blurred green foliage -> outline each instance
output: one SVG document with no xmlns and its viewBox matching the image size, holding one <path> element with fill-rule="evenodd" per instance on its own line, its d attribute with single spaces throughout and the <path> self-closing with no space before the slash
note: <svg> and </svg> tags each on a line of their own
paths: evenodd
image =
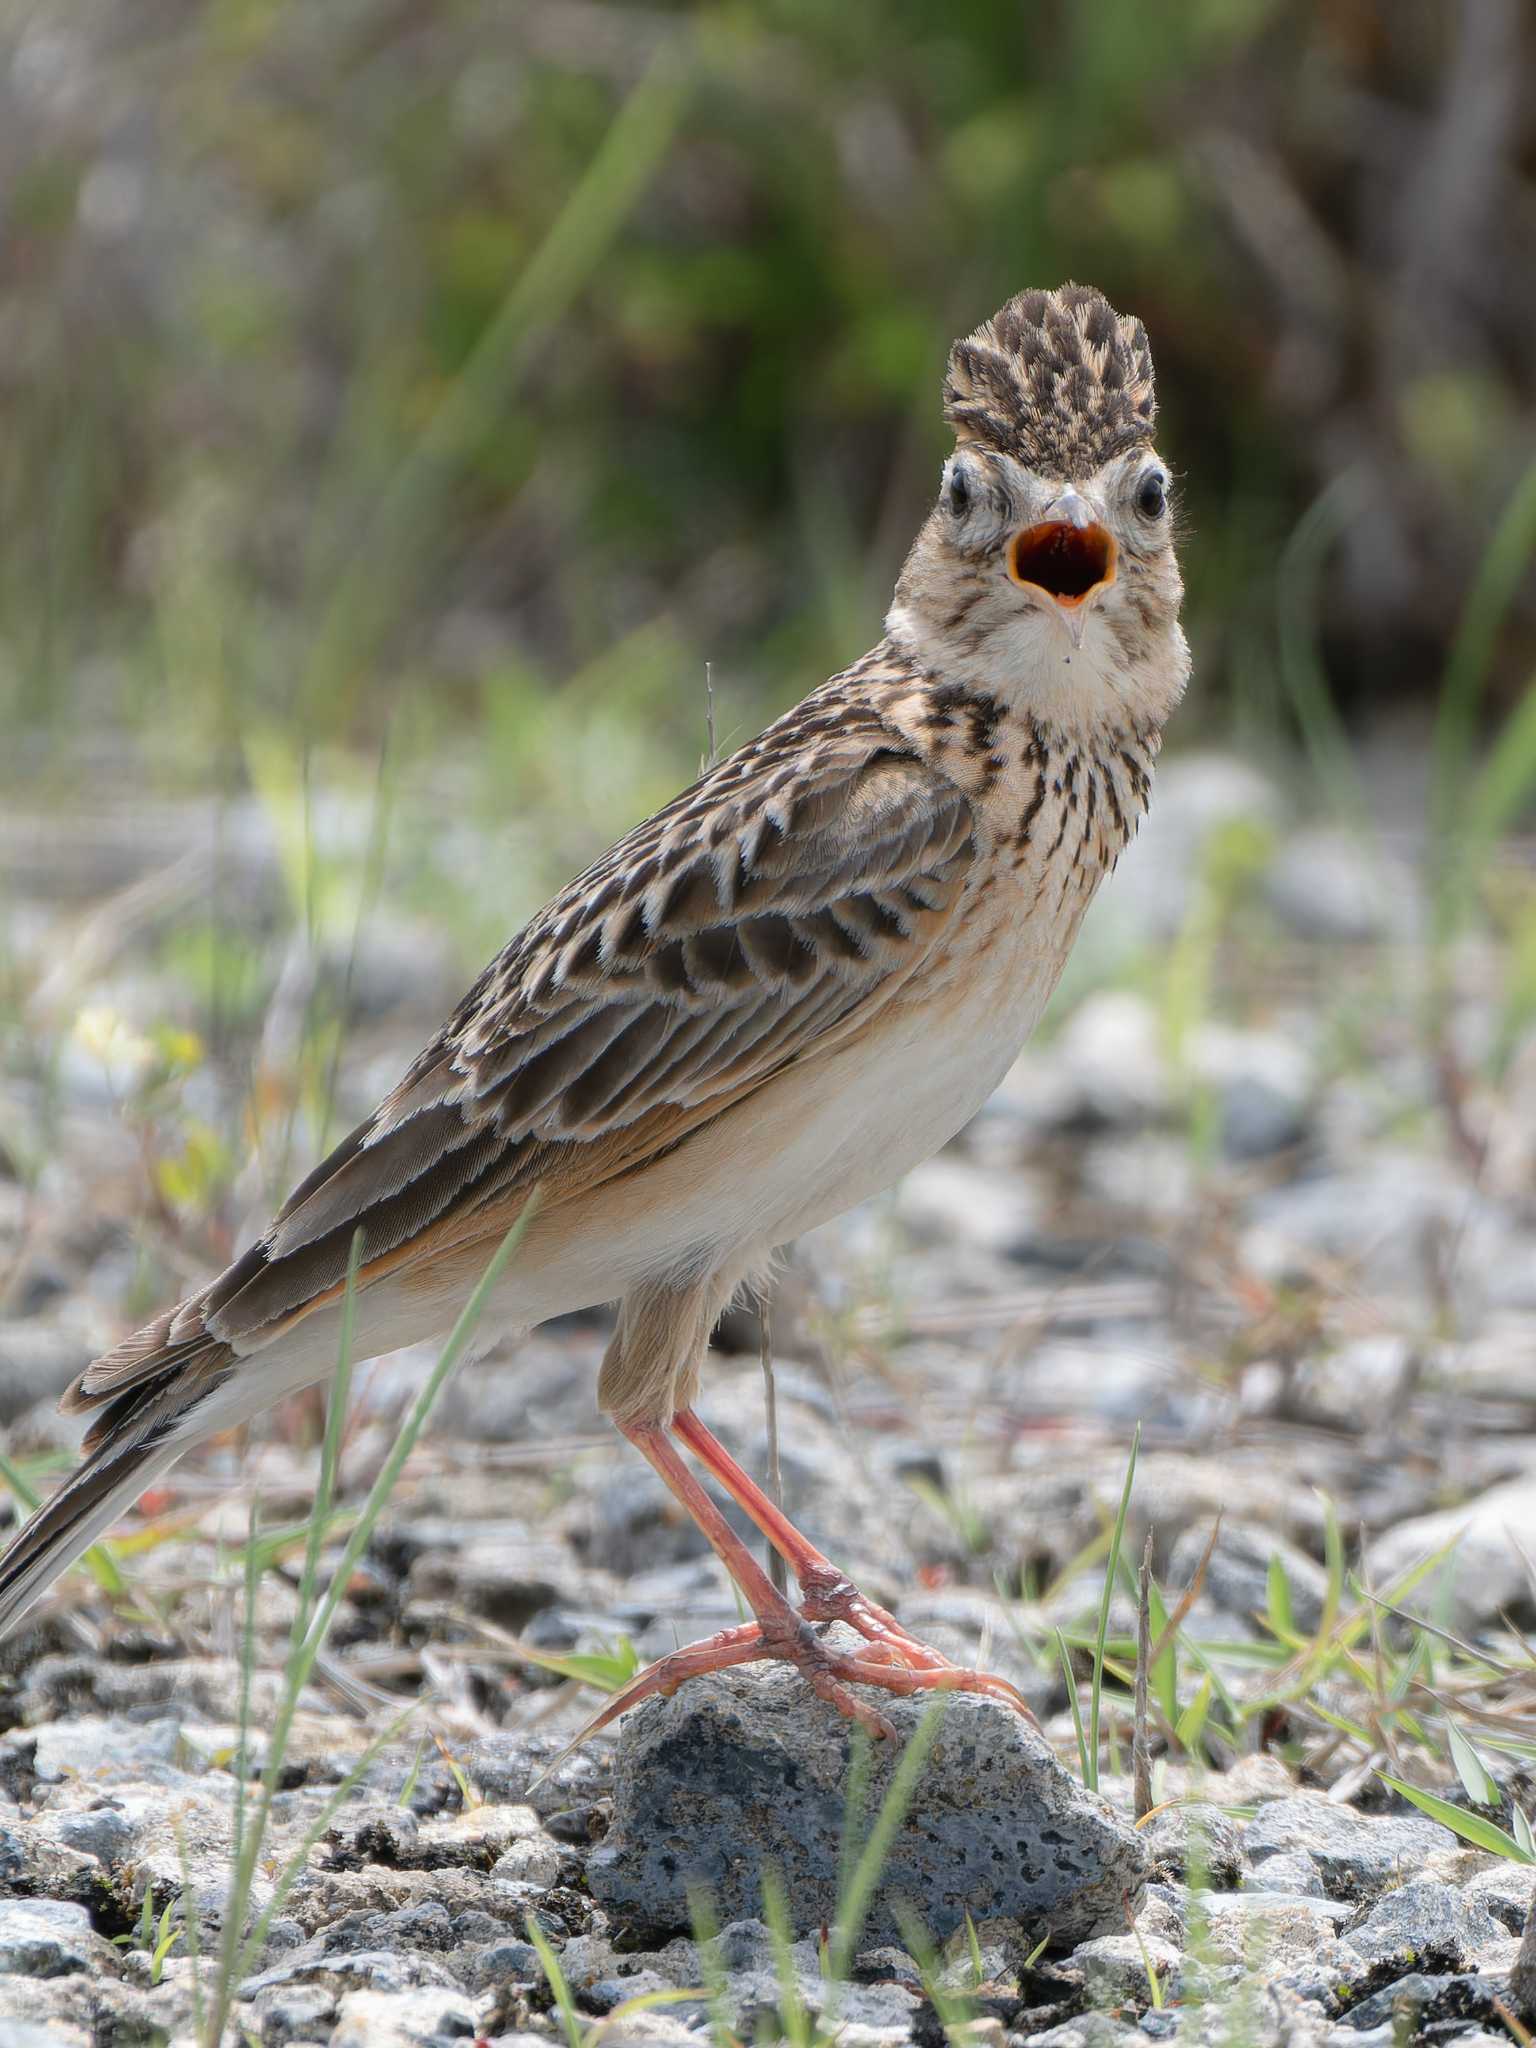
<svg viewBox="0 0 1536 2048">
<path fill-rule="evenodd" d="M 709 6 L 373 0 L 169 0 L 134 8 L 17 5 L 0 31 L 0 709 L 30 775 L 127 747 L 139 773 L 195 786 L 244 780 L 246 734 L 275 726 L 296 743 L 430 748 L 443 733 L 478 735 L 504 802 L 557 805 L 585 777 L 577 809 L 628 815 L 672 786 L 700 749 L 703 661 L 714 661 L 728 743 L 868 644 L 945 449 L 937 397 L 945 346 L 1023 284 L 1086 277 L 1147 320 L 1160 365 L 1165 448 L 1187 479 L 1188 567 L 1204 715 L 1232 705 L 1261 737 L 1276 719 L 1273 574 L 1285 537 L 1318 490 L 1347 470 L 1357 494 L 1322 618 L 1335 680 L 1368 695 L 1431 687 L 1467 576 L 1531 437 L 1531 361 L 1508 351 L 1532 288 L 1510 257 L 1523 120 L 1486 91 L 1501 54 L 1476 14 L 1419 0 L 1120 0 L 844 1 L 732 0 Z M 1415 200 L 1414 179 L 1437 150 L 1452 230 Z M 1479 128 L 1457 145 L 1466 92 L 1483 84 Z"/>
</svg>

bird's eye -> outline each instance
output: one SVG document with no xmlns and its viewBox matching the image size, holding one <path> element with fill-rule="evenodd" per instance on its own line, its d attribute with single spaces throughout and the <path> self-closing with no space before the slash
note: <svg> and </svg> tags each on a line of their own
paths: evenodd
<svg viewBox="0 0 1536 2048">
<path fill-rule="evenodd" d="M 949 510 L 957 517 L 963 516 L 971 504 L 971 488 L 965 470 L 957 465 L 951 469 L 947 484 L 947 499 Z"/>
<path fill-rule="evenodd" d="M 1145 473 L 1137 488 L 1135 502 L 1138 510 L 1143 517 L 1154 519 L 1161 517 L 1167 507 L 1167 474 L 1159 469 L 1152 469 Z"/>
</svg>

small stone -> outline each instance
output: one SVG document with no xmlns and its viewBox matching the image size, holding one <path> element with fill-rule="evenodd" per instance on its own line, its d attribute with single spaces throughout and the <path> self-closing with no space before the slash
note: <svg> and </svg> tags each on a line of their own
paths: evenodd
<svg viewBox="0 0 1536 2048">
<path fill-rule="evenodd" d="M 537 1837 L 514 1842 L 496 1861 L 491 1872 L 496 1877 L 513 1881 L 547 1886 L 557 1882 L 563 1859 L 559 1845 L 541 1831 Z"/>
<path fill-rule="evenodd" d="M 542 1971 L 537 1952 L 529 1942 L 517 1940 L 499 1940 L 486 1945 L 474 1960 L 470 1978 L 472 1987 L 480 1990 L 498 1987 L 506 1984 L 529 1985 L 541 1981 Z"/>
<path fill-rule="evenodd" d="M 155 1781 L 156 1767 L 175 1766 L 180 1750 L 181 1723 L 179 1717 L 163 1716 L 146 1721 L 80 1715 L 46 1724 L 34 1730 L 36 1743 L 33 1767 L 39 1782 L 52 1784 L 75 1778 Z"/>
<path fill-rule="evenodd" d="M 1294 1897 L 1324 1897 L 1324 1888 L 1317 1865 L 1309 1855 L 1298 1852 L 1276 1854 L 1265 1858 L 1241 1876 L 1242 1891 L 1261 1894 L 1270 1893 Z"/>
<path fill-rule="evenodd" d="M 1111 2007 L 1130 2002 L 1141 2004 L 1154 2000 L 1150 1972 L 1156 1970 L 1160 1999 L 1173 1996 L 1182 1959 L 1179 1950 L 1163 1938 L 1137 1932 L 1103 1936 L 1080 1944 L 1072 1951 L 1072 1965 L 1082 1970 L 1086 1995 L 1094 2006 Z"/>
<path fill-rule="evenodd" d="M 1349 2007 L 1346 2025 L 1361 2032 L 1379 2026 L 1391 2026 L 1393 2042 L 1432 2039 L 1423 2031 L 1430 2023 L 1442 2020 L 1498 2020 L 1494 2005 L 1502 1987 L 1487 1978 L 1466 1974 L 1434 1975 L 1414 1972 L 1400 1978 Z"/>
<path fill-rule="evenodd" d="M 670 1699 L 653 1698 L 627 1717 L 621 1737 L 613 1827 L 589 1860 L 593 1896 L 660 1927 L 688 1926 L 690 1888 L 703 1887 L 723 1920 L 758 1912 L 764 1866 L 778 1868 L 796 1930 L 812 1930 L 835 1919 L 851 1742 L 851 1724 L 813 1695 L 796 1671 L 771 1667 L 700 1677 Z M 892 1901 L 906 1899 L 935 1939 L 942 1940 L 971 1916 L 1030 1919 L 1067 1941 L 1123 1921 L 1123 1898 L 1139 1898 L 1150 1860 L 1138 1837 L 1064 1771 L 1039 1735 L 1008 1705 L 973 1694 L 943 1694 L 942 1716 L 912 1799 L 885 1864 L 865 1932 L 873 1942 L 897 1936 Z M 905 1743 L 929 1708 L 928 1699 L 865 1690 Z M 902 1748 L 881 1743 L 873 1756 L 868 1811 L 872 1816 L 887 1791 Z M 839 1629 L 829 1642 L 855 1640 Z"/>
<path fill-rule="evenodd" d="M 1425 1857 L 1455 1843 L 1451 1831 L 1421 1816 L 1366 1816 L 1317 1794 L 1303 1793 L 1264 1805 L 1243 1832 L 1243 1852 L 1255 1867 L 1269 1854 L 1303 1852 L 1315 1862 L 1329 1896 L 1337 1898 L 1375 1898 L 1401 1877 L 1416 1871 Z"/>
<path fill-rule="evenodd" d="M 1364 845 L 1358 835 L 1337 829 L 1318 827 L 1295 832 L 1280 849 L 1266 878 L 1266 892 L 1271 910 L 1301 938 L 1341 944 L 1363 944 L 1386 937 L 1411 937 L 1419 918 L 1416 879 L 1408 866 Z"/>
<path fill-rule="evenodd" d="M 1136 2043 L 1146 2040 L 1142 2030 L 1101 2013 L 1087 2013 L 1027 2037 L 1028 2048 L 1120 2048 L 1120 2044 Z"/>
<path fill-rule="evenodd" d="M 390 1994 L 374 1991 L 353 1991 L 341 1999 L 337 2024 L 330 2038 L 330 2048 L 437 2048 L 441 2043 L 474 2038 L 477 2028 L 475 2008 L 468 1998 L 457 1992 L 435 1990 Z"/>
<path fill-rule="evenodd" d="M 1199 1883 L 1224 1889 L 1237 1882 L 1242 1867 L 1240 1828 L 1217 1807 L 1206 1804 L 1170 1806 L 1146 1823 L 1139 1831 L 1161 1873 L 1182 1881 L 1191 1881 L 1191 1870 Z"/>
<path fill-rule="evenodd" d="M 1422 1611 L 1444 1616 L 1449 1627 L 1468 1632 L 1497 1621 L 1504 1609 L 1517 1611 L 1531 1601 L 1530 1584 L 1522 1554 L 1536 1549 L 1536 1481 L 1528 1476 L 1489 1489 L 1461 1507 L 1413 1517 L 1383 1532 L 1367 1548 L 1365 1566 L 1369 1584 L 1388 1585 L 1411 1566 L 1448 1549 L 1452 1553 L 1414 1589 L 1414 1602 Z"/>
<path fill-rule="evenodd" d="M 1536 1866 L 1519 1864 L 1500 1858 L 1468 1880 L 1464 1888 L 1467 1895 L 1480 1900 L 1495 1920 L 1513 1935 L 1522 1933 L 1536 1913 Z"/>
<path fill-rule="evenodd" d="M 288 2043 L 328 2040 L 337 2014 L 337 2002 L 331 1990 L 315 1985 L 278 1986 L 263 1993 L 256 2001 L 255 2024 L 263 2048 L 285 2048 Z"/>
<path fill-rule="evenodd" d="M 0 1976 L 59 1977 L 101 1969 L 117 1975 L 118 1961 L 115 1949 L 92 1929 L 88 1912 L 83 1906 L 44 1899 L 0 1900 Z"/>
<path fill-rule="evenodd" d="M 1405 1968 L 1427 1966 L 1432 1970 L 1458 1972 L 1474 1967 L 1478 1954 L 1504 1935 L 1481 1901 L 1436 1880 L 1420 1877 L 1386 1893 L 1363 1921 L 1350 1929 L 1349 1940 L 1370 1965 L 1401 1961 Z"/>
<path fill-rule="evenodd" d="M 1277 1557 L 1285 1572 L 1296 1627 L 1308 1635 L 1318 1626 L 1327 1592 L 1327 1574 L 1319 1564 L 1284 1536 L 1265 1526 L 1238 1521 L 1224 1521 L 1206 1569 L 1202 1592 L 1218 1609 L 1245 1622 L 1267 1611 L 1270 1566 Z M 1208 1539 L 1208 1532 L 1194 1527 L 1184 1532 L 1173 1546 L 1168 1575 L 1174 1585 L 1186 1585 L 1193 1576 Z"/>
<path fill-rule="evenodd" d="M 39 1837 L 95 1857 L 104 1865 L 111 1867 L 122 1861 L 131 1853 L 138 1838 L 138 1830 L 121 1811 L 109 1806 L 99 1806 L 87 1810 L 53 1815 L 44 1813 L 37 1824 Z"/>
</svg>

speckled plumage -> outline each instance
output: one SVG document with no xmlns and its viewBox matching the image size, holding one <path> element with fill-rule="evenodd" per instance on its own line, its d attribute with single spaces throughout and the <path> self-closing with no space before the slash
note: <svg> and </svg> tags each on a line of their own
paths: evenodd
<svg viewBox="0 0 1536 2048">
<path fill-rule="evenodd" d="M 360 1358 L 444 1331 L 535 1188 L 538 1210 L 492 1304 L 498 1320 L 518 1326 L 610 1298 L 621 1307 L 599 1386 L 602 1404 L 681 1494 L 750 1598 L 758 1620 L 727 1656 L 791 1654 L 825 1695 L 847 1704 L 840 1680 L 674 1467 L 669 1428 L 721 1477 L 797 1567 L 811 1612 L 849 1618 L 912 1683 L 954 1682 L 952 1669 L 843 1587 L 794 1530 L 773 1532 L 761 1497 L 689 1413 L 713 1323 L 741 1279 L 761 1270 L 773 1248 L 889 1183 L 952 1136 L 997 1084 L 1045 1005 L 1090 899 L 1144 811 L 1162 724 L 1181 692 L 1187 664 L 1162 466 L 1151 449 L 1152 373 L 1143 330 L 1083 287 L 1019 295 L 952 352 L 944 399 L 960 443 L 901 574 L 883 640 L 623 839 L 559 893 L 500 954 L 379 1107 L 299 1186 L 265 1232 L 220 1276 L 90 1365 L 63 1404 L 93 1416 L 85 1463 L 0 1559 L 2 1626 L 188 1445 L 329 1372 L 353 1236 L 362 1230 L 355 1354 Z"/>
<path fill-rule="evenodd" d="M 1119 317 L 1096 290 L 1070 283 L 1054 291 L 1031 290 L 1020 293 L 951 350 L 945 386 L 945 415 L 961 439 L 981 442 L 1040 471 L 1072 481 L 1088 478 L 1115 456 L 1151 437 L 1156 415 L 1153 368 L 1147 336 L 1140 320 Z"/>
</svg>

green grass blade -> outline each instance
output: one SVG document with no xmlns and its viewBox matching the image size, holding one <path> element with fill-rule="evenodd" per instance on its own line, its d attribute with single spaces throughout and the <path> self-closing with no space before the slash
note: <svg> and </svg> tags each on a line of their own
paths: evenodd
<svg viewBox="0 0 1536 2048">
<path fill-rule="evenodd" d="M 569 2048 L 581 2048 L 582 2040 L 581 2022 L 558 1956 L 533 1912 L 525 1916 L 525 1926 L 529 1941 L 536 1951 L 540 1964 L 558 2008 Z"/>
<path fill-rule="evenodd" d="M 1453 1720 L 1448 1719 L 1445 1725 L 1452 1759 L 1467 1796 L 1477 1804 L 1498 1807 L 1503 1803 L 1500 1789 L 1474 1746 Z"/>
<path fill-rule="evenodd" d="M 1086 1786 L 1089 1782 L 1089 1754 L 1077 1686 L 1066 1637 L 1059 1625 L 1055 1631 L 1055 1638 L 1078 1748 L 1081 1779 Z"/>
<path fill-rule="evenodd" d="M 1134 1432 L 1122 1491 L 1113 1530 L 1105 1574 L 1098 1618 L 1090 1699 L 1090 1724 L 1085 1760 L 1084 1781 L 1090 1790 L 1098 1790 L 1101 1725 L 1101 1706 L 1105 1651 L 1113 1591 L 1119 1568 L 1125 1526 L 1141 1438 L 1141 1426 L 1138 1421 Z"/>
<path fill-rule="evenodd" d="M 942 1718 L 946 1702 L 941 1692 L 920 1718 L 898 1762 L 876 1818 L 846 1886 L 841 1890 L 831 1950 L 832 1976 L 836 1982 L 846 1982 L 871 1899 L 898 1830 L 915 1794 L 917 1784 Z"/>
<path fill-rule="evenodd" d="M 1481 1816 L 1472 1814 L 1448 1801 L 1383 1772 L 1377 1772 L 1382 1781 L 1421 1811 L 1477 1847 L 1519 1863 L 1536 1863 L 1536 1856 L 1509 1832 Z"/>
</svg>

